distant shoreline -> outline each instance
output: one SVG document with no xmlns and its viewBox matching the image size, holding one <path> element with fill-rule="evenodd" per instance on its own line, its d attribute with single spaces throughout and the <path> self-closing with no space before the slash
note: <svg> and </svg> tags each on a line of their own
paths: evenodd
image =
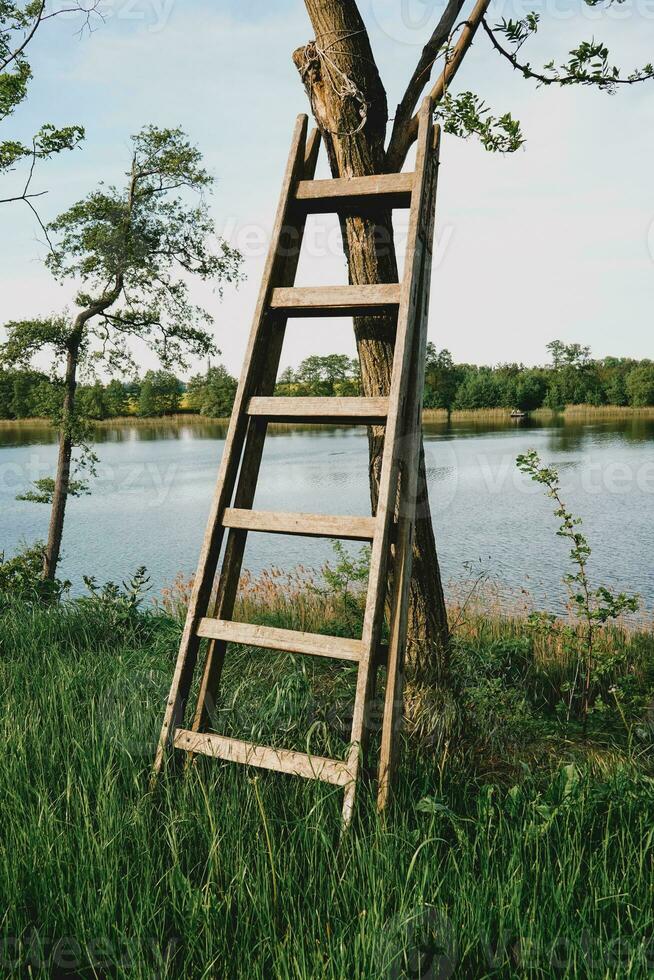
<svg viewBox="0 0 654 980">
<path fill-rule="evenodd" d="M 654 406 L 639 407 L 625 406 L 596 406 L 580 404 L 582 405 L 569 405 L 560 413 L 547 408 L 540 408 L 527 413 L 527 417 L 545 420 L 561 416 L 568 419 L 575 418 L 602 418 L 639 417 L 654 418 Z M 482 419 L 496 420 L 510 419 L 510 410 L 505 408 L 488 408 L 469 410 L 453 410 L 451 414 L 451 420 Z M 447 421 L 447 412 L 443 409 L 424 409 L 423 414 L 423 421 Z"/>
<path fill-rule="evenodd" d="M 528 413 L 529 417 L 545 420 L 561 416 L 565 419 L 577 419 L 628 418 L 633 417 L 654 418 L 654 407 L 568 405 L 563 412 L 558 413 L 546 408 L 541 408 Z M 229 417 L 209 417 L 194 413 L 180 413 L 158 417 L 141 417 L 131 415 L 96 421 L 92 424 L 101 427 L 120 426 L 206 424 L 218 423 L 229 424 Z M 510 410 L 503 408 L 488 409 L 456 410 L 451 413 L 451 421 L 480 420 L 497 421 L 510 419 Z M 36 427 L 51 428 L 51 421 L 37 417 L 28 419 L 12 420 L 0 420 L 0 428 Z M 443 409 L 424 409 L 423 414 L 423 422 L 447 422 L 447 412 Z"/>
</svg>

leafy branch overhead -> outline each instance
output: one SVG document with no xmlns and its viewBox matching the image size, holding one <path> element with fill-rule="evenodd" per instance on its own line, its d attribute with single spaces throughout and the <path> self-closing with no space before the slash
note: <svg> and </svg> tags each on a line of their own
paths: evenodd
<svg viewBox="0 0 654 980">
<path fill-rule="evenodd" d="M 27 57 L 27 50 L 38 30 L 45 22 L 65 13 L 77 13 L 81 21 L 80 32 L 91 30 L 93 17 L 101 17 L 100 0 L 70 0 L 66 7 L 58 6 L 51 10 L 47 0 L 31 0 L 25 3 L 18 0 L 0 0 L 0 123 L 4 123 L 26 99 L 32 75 L 31 65 Z M 28 143 L 12 138 L 0 139 L 0 176 L 10 174 L 21 161 L 28 161 L 27 173 L 19 188 L 0 200 L 0 204 L 23 200 L 35 211 L 30 199 L 42 196 L 46 191 L 32 192 L 31 185 L 37 161 L 48 159 L 62 151 L 74 149 L 84 139 L 84 128 L 77 124 L 61 126 L 48 122 L 42 125 Z"/>
<path fill-rule="evenodd" d="M 603 42 L 593 39 L 580 42 L 578 46 L 570 51 L 568 61 L 558 66 L 553 58 L 539 70 L 534 69 L 529 62 L 523 62 L 518 59 L 518 53 L 529 39 L 539 30 L 540 14 L 533 12 L 520 20 L 508 20 L 504 19 L 492 29 L 483 18 L 483 26 L 495 49 L 513 65 L 524 77 L 533 79 L 544 85 L 581 85 L 594 86 L 611 93 L 620 85 L 629 85 L 654 78 L 654 66 L 650 63 L 624 76 L 616 65 L 611 63 L 609 50 Z M 587 6 L 598 6 L 606 0 L 584 0 Z M 508 48 L 502 45 L 498 39 L 499 34 L 508 42 Z M 608 6 L 615 1 L 608 0 Z M 616 0 L 619 4 L 625 0 Z"/>
<path fill-rule="evenodd" d="M 531 78 L 544 85 L 587 85 L 612 93 L 620 86 L 654 79 L 654 69 L 651 63 L 624 75 L 612 61 L 607 46 L 596 39 L 582 41 L 569 52 L 568 60 L 559 66 L 553 58 L 539 70 L 519 58 L 519 53 L 540 28 L 541 16 L 536 12 L 527 13 L 522 19 L 504 19 L 492 28 L 486 18 L 491 0 L 478 0 L 463 21 L 465 0 L 449 0 L 435 29 L 425 45 L 397 108 L 386 153 L 388 170 L 400 170 L 417 133 L 416 109 L 426 87 L 448 132 L 464 137 L 477 134 L 487 150 L 511 153 L 524 143 L 519 124 L 508 112 L 496 119 L 478 96 L 468 92 L 453 97 L 451 85 L 481 25 L 496 51 L 526 78 Z M 587 6 L 596 7 L 623 3 L 625 0 L 582 0 Z M 438 63 L 443 69 L 434 83 L 429 82 Z"/>
<path fill-rule="evenodd" d="M 485 149 L 491 152 L 511 153 L 517 150 L 524 142 L 519 121 L 513 119 L 510 113 L 495 118 L 482 100 L 472 92 L 464 92 L 456 97 L 446 93 L 441 104 L 436 108 L 436 117 L 442 120 L 445 132 L 463 138 L 477 136 Z"/>
</svg>

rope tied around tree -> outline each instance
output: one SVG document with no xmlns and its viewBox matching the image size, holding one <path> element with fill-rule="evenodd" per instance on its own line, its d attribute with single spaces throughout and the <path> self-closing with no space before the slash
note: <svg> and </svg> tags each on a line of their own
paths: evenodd
<svg viewBox="0 0 654 980">
<path fill-rule="evenodd" d="M 327 54 L 327 50 L 319 45 L 315 39 L 306 44 L 304 48 L 304 62 L 300 70 L 301 77 L 304 82 L 307 72 L 315 65 L 326 65 L 328 69 L 323 76 L 330 86 L 335 94 L 343 103 L 349 97 L 359 104 L 358 112 L 361 120 L 356 129 L 347 132 L 327 130 L 332 135 L 343 137 L 351 137 L 358 134 L 363 129 L 367 122 L 369 105 L 363 93 L 351 77 L 341 70 L 332 58 Z"/>
</svg>

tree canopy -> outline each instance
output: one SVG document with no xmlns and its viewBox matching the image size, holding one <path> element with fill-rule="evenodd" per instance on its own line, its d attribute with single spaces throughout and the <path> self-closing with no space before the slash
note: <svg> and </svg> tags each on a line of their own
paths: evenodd
<svg viewBox="0 0 654 980">
<path fill-rule="evenodd" d="M 57 243 L 45 262 L 58 280 L 70 279 L 81 283 L 76 302 L 80 310 L 78 321 L 88 325 L 99 345 L 98 354 L 112 367 L 125 365 L 128 353 L 124 342 L 129 338 L 145 339 L 166 366 L 182 362 L 186 353 L 202 357 L 216 350 L 208 329 L 213 321 L 208 311 L 190 301 L 188 283 L 193 277 L 212 283 L 220 293 L 223 283 L 239 279 L 241 255 L 217 235 L 203 195 L 192 201 L 183 192 L 206 192 L 213 180 L 202 165 L 200 151 L 190 143 L 181 129 L 160 129 L 148 125 L 132 138 L 132 164 L 125 187 L 101 187 L 68 209 L 48 226 Z"/>
</svg>

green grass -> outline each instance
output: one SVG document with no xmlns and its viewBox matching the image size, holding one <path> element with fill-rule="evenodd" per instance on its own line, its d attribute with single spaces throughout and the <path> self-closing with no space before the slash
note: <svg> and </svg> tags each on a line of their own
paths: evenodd
<svg viewBox="0 0 654 980">
<path fill-rule="evenodd" d="M 654 975 L 653 902 L 654 787 L 649 740 L 610 714 L 588 736 L 561 726 L 550 700 L 563 668 L 552 651 L 537 650 L 520 623 L 471 621 L 456 642 L 456 663 L 468 720 L 466 734 L 445 744 L 413 734 L 404 747 L 402 773 L 393 808 L 384 821 L 375 815 L 371 790 L 362 790 L 354 827 L 339 841 L 340 792 L 300 780 L 202 760 L 185 775 L 166 774 L 154 794 L 147 791 L 148 773 L 179 636 L 177 621 L 159 613 L 120 622 L 109 607 L 73 604 L 51 609 L 15 605 L 0 613 L 0 667 L 3 761 L 0 771 L 0 977 L 330 978 L 419 976 L 417 948 L 426 946 L 424 977 L 646 977 Z M 284 744 L 339 744 L 341 722 L 325 709 L 336 694 L 344 702 L 352 678 L 277 656 L 258 662 L 236 655 L 228 662 L 226 703 L 237 705 L 240 729 L 258 734 L 276 730 Z M 651 695 L 651 634 L 615 640 L 631 647 L 628 671 L 635 671 L 644 698 Z"/>
</svg>

